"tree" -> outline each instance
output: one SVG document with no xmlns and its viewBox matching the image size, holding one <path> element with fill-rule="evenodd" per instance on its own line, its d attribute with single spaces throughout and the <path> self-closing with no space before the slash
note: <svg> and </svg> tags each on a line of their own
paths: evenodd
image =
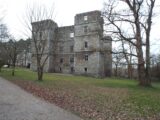
<svg viewBox="0 0 160 120">
<path fill-rule="evenodd" d="M 133 63 L 132 65 L 133 61 L 132 59 L 134 54 L 133 55 L 132 45 L 131 44 L 127 42 L 127 49 L 125 46 L 126 43 L 125 42 L 127 41 L 121 40 L 122 50 L 120 50 L 124 52 L 123 53 L 126 63 L 127 67 L 128 78 L 131 79 L 132 79 L 132 73 L 133 75 L 132 67 Z M 130 52 L 127 52 L 128 51 Z"/>
<path fill-rule="evenodd" d="M 21 51 L 20 47 L 18 46 L 18 42 L 14 39 L 13 38 L 8 41 L 3 43 L 3 48 L 4 46 L 6 57 L 7 55 L 10 61 L 10 63 L 12 67 L 12 76 L 16 75 L 15 74 L 15 69 L 17 58 L 17 56 Z"/>
<path fill-rule="evenodd" d="M 4 46 L 3 48 L 3 44 L 4 43 L 0 42 L 0 73 L 1 71 L 1 67 L 2 69 L 3 65 L 7 64 L 8 60 L 8 56 L 5 54 Z"/>
<path fill-rule="evenodd" d="M 152 79 L 156 79 L 160 80 L 160 54 L 152 54 L 151 61 L 151 77 Z"/>
<path fill-rule="evenodd" d="M 114 73 L 117 78 L 118 75 L 118 68 L 121 64 L 122 65 L 124 59 L 124 55 L 121 53 L 117 53 L 117 51 L 114 51 L 112 59 L 114 67 L 115 67 L 115 71 L 114 72 L 116 73 Z"/>
<path fill-rule="evenodd" d="M 2 66 L 8 62 L 8 57 L 5 53 L 4 46 L 3 47 L 3 42 L 7 40 L 9 36 L 8 30 L 6 25 L 1 23 L 0 26 L 0 71 L 1 71 Z"/>
<path fill-rule="evenodd" d="M 146 3 L 148 9 L 147 14 L 147 15 L 146 19 L 144 23 L 142 23 L 142 28 L 143 26 L 145 31 L 146 37 L 146 70 L 145 74 L 146 72 L 146 78 L 149 80 L 146 80 L 150 83 L 151 82 L 150 79 L 150 56 L 151 58 L 150 53 L 150 36 L 152 24 L 153 10 L 153 9 L 155 5 L 155 1 L 157 0 L 151 0 L 147 2 Z"/>
<path fill-rule="evenodd" d="M 0 73 L 1 71 L 1 67 L 2 69 L 3 65 L 7 64 L 9 58 L 8 57 L 5 53 L 5 51 L 3 47 L 3 45 L 0 41 Z"/>
<path fill-rule="evenodd" d="M 18 46 L 17 42 L 13 37 L 12 39 L 10 34 L 9 34 L 7 26 L 5 24 L 1 24 L 0 26 L 0 30 L 1 46 L 1 50 L 2 52 L 3 50 L 3 54 L 1 51 L 2 54 L 1 53 L 1 58 L 2 58 L 4 59 L 0 59 L 4 62 L 2 63 L 10 61 L 12 66 L 12 76 L 14 76 L 15 72 L 15 66 L 17 58 L 17 57 L 19 50 L 20 47 Z M 8 59 L 5 59 L 6 58 Z"/>
<path fill-rule="evenodd" d="M 9 34 L 7 26 L 4 24 L 0 24 L 0 42 L 4 42 L 4 41 L 8 40 L 9 36 Z"/>
<path fill-rule="evenodd" d="M 1 73 L 1 68 L 2 68 L 4 64 L 4 60 L 0 58 L 0 71 Z"/>
<path fill-rule="evenodd" d="M 34 57 L 36 58 L 37 70 L 38 80 L 41 81 L 43 80 L 43 73 L 45 64 L 48 58 L 51 53 L 49 53 L 49 49 L 47 43 L 48 36 L 48 32 L 44 30 L 47 28 L 45 27 L 50 27 L 52 23 L 51 20 L 53 16 L 53 6 L 51 10 L 46 10 L 48 9 L 43 6 L 39 6 L 33 5 L 32 9 L 30 6 L 28 9 L 26 17 L 27 16 L 25 23 L 25 24 L 27 28 L 32 34 L 32 40 L 31 45 L 33 49 L 32 50 L 32 57 Z"/>
<path fill-rule="evenodd" d="M 30 58 L 30 53 L 31 39 L 30 40 L 29 38 L 25 40 L 21 39 L 18 41 L 17 42 L 18 45 L 21 52 L 18 54 L 17 59 L 17 65 L 21 65 L 23 67 L 27 67 L 27 62 Z"/>
<path fill-rule="evenodd" d="M 129 43 L 134 47 L 136 51 L 135 50 L 134 56 L 137 57 L 137 63 L 138 73 L 139 85 L 144 86 L 150 86 L 151 82 L 149 77 L 150 57 L 150 34 L 151 30 L 153 13 L 153 9 L 155 4 L 155 0 L 109 0 L 109 1 L 105 3 L 104 15 L 106 19 L 107 23 L 106 25 L 110 25 L 112 30 L 108 31 L 112 33 L 112 35 L 117 36 Z M 144 46 L 146 49 L 146 54 L 144 58 L 144 55 L 143 50 Z M 117 10 L 119 4 L 120 5 L 124 7 L 122 9 L 122 7 L 118 9 Z M 133 55 L 133 52 L 132 54 L 129 55 Z"/>
</svg>

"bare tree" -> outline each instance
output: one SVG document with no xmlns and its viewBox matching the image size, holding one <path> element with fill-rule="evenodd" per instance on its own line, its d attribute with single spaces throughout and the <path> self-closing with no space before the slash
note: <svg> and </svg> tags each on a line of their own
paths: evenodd
<svg viewBox="0 0 160 120">
<path fill-rule="evenodd" d="M 115 68 L 114 73 L 114 74 L 117 78 L 118 74 L 118 67 L 120 67 L 124 61 L 124 55 L 122 53 L 118 53 L 118 55 L 116 51 L 114 51 L 112 58 L 113 64 Z"/>
<path fill-rule="evenodd" d="M 4 53 L 2 45 L 2 42 L 0 42 L 0 73 L 1 71 L 2 66 L 6 63 L 4 63 L 5 61 L 4 56 L 5 58 Z"/>
<path fill-rule="evenodd" d="M 151 61 L 151 77 L 153 80 L 157 79 L 155 80 L 160 80 L 160 54 L 152 54 Z"/>
<path fill-rule="evenodd" d="M 9 59 L 7 55 L 5 54 L 4 45 L 3 47 L 3 42 L 7 40 L 9 36 L 8 30 L 6 25 L 2 23 L 0 25 L 0 70 L 1 72 L 1 68 L 6 62 L 7 64 L 8 59 Z"/>
<path fill-rule="evenodd" d="M 123 53 L 126 63 L 127 67 L 127 72 L 129 80 L 130 79 L 132 79 L 132 73 L 133 75 L 132 71 L 133 73 L 132 68 L 132 62 L 133 54 L 132 45 L 130 43 L 126 42 L 128 43 L 125 42 L 127 41 L 121 40 L 122 50 L 120 50 L 124 52 Z M 127 44 L 127 48 L 126 49 L 125 44 Z M 127 54 L 127 50 L 128 52 L 130 54 Z"/>
<path fill-rule="evenodd" d="M 111 32 L 114 36 L 120 36 L 122 41 L 123 40 L 124 40 L 131 44 L 135 49 L 136 51 L 133 56 L 137 57 L 137 58 L 138 64 L 137 62 L 138 73 L 139 85 L 146 86 L 150 86 L 151 82 L 149 78 L 150 56 L 150 33 L 152 24 L 153 10 L 155 4 L 155 0 L 110 0 L 106 3 L 105 4 L 104 15 L 108 23 L 105 25 L 109 25 L 112 26 L 111 30 L 107 32 Z M 146 56 L 144 57 L 143 48 L 144 47 L 146 47 Z M 123 5 L 123 9 L 122 7 L 118 9 L 118 5 Z M 146 67 L 145 69 L 145 65 L 146 63 Z M 133 55 L 133 52 L 132 54 L 129 55 Z M 145 59 L 143 59 L 146 58 L 146 62 Z"/>
<path fill-rule="evenodd" d="M 21 50 L 20 46 L 19 46 L 17 41 L 16 40 L 12 38 L 13 39 L 8 40 L 10 41 L 4 42 L 3 41 L 3 46 L 5 51 L 6 57 L 7 55 L 10 61 L 10 63 L 12 67 L 12 76 L 16 75 L 15 74 L 15 68 L 17 59 L 17 55 L 21 52 Z"/>
<path fill-rule="evenodd" d="M 1 69 L 4 64 L 4 62 L 0 57 L 0 71 L 1 73 Z"/>
<path fill-rule="evenodd" d="M 27 63 L 29 59 L 30 61 L 30 50 L 31 42 L 30 44 L 31 40 L 29 39 L 25 39 L 27 40 L 19 39 L 21 40 L 17 41 L 17 43 L 20 49 L 20 52 L 17 57 L 17 65 L 20 65 L 22 67 L 27 67 Z"/>
<path fill-rule="evenodd" d="M 8 29 L 6 25 L 2 23 L 1 25 L 0 23 L 0 41 L 3 42 L 7 40 L 8 40 L 9 36 L 9 34 Z"/>
<path fill-rule="evenodd" d="M 40 6 L 35 5 L 28 7 L 28 9 L 26 17 L 25 24 L 26 27 L 32 34 L 31 46 L 32 50 L 32 57 L 34 57 L 36 62 L 35 64 L 37 65 L 37 70 L 38 80 L 41 81 L 43 80 L 43 77 L 44 67 L 49 56 L 51 54 L 49 50 L 50 49 L 48 44 L 47 41 L 48 43 L 49 31 L 48 33 L 47 28 L 51 27 L 54 23 L 55 24 L 51 19 L 53 18 L 53 6 L 52 9 L 48 10 L 45 6 Z"/>
<path fill-rule="evenodd" d="M 155 5 L 155 1 L 157 0 L 149 0 L 146 2 L 147 8 L 147 15 L 146 19 L 144 23 L 142 23 L 143 28 L 144 26 L 146 37 L 146 79 L 149 79 L 147 80 L 150 84 L 151 80 L 150 82 L 151 79 L 150 78 L 150 64 L 151 66 L 150 62 L 151 64 L 150 60 L 150 56 L 151 58 L 150 53 L 150 36 L 152 24 L 153 10 L 153 9 Z"/>
<path fill-rule="evenodd" d="M 4 48 L 4 44 L 0 41 L 0 73 L 1 71 L 1 67 L 2 69 L 3 65 L 7 64 L 9 59 L 8 54 L 7 56 L 6 52 Z"/>
</svg>

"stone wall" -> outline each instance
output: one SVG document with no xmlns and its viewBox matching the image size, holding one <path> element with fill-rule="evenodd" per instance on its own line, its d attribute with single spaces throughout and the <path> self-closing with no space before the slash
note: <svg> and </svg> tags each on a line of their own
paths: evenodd
<svg viewBox="0 0 160 120">
<path fill-rule="evenodd" d="M 71 67 L 73 67 L 73 62 L 70 62 L 70 59 L 74 58 L 74 26 L 68 26 L 64 27 L 59 27 L 58 30 L 58 39 L 56 48 L 57 48 L 56 52 L 55 63 L 55 72 L 70 73 L 71 73 Z"/>
<path fill-rule="evenodd" d="M 102 46 L 101 44 L 102 48 L 101 46 L 102 50 L 102 51 L 104 55 L 103 58 L 104 56 L 104 66 L 103 64 L 104 68 L 104 76 L 111 76 L 112 74 L 112 53 L 111 55 L 112 47 L 112 38 L 109 36 L 105 36 L 102 40 Z"/>
<path fill-rule="evenodd" d="M 45 21 L 41 21 L 32 23 L 32 33 L 31 50 L 31 54 L 32 52 L 31 58 L 32 56 L 31 61 L 31 69 L 35 71 L 37 70 L 37 64 L 36 55 L 37 53 L 35 48 L 35 43 L 36 45 L 36 46 L 40 46 L 42 50 L 38 50 L 39 52 L 38 54 L 43 54 L 42 58 L 41 63 L 42 64 L 44 60 L 48 57 L 47 61 L 45 63 L 44 68 L 44 72 L 53 72 L 53 63 L 54 55 L 53 57 L 54 51 L 54 41 L 56 41 L 56 34 L 57 24 L 51 20 L 43 20 Z M 37 40 L 36 41 L 36 42 L 33 41 Z"/>
<path fill-rule="evenodd" d="M 82 74 L 96 76 L 102 76 L 104 72 L 104 69 L 102 64 L 103 57 L 102 59 L 100 51 L 101 47 L 101 43 L 100 42 L 102 37 L 103 25 L 103 19 L 101 18 L 101 14 L 99 11 L 95 11 L 93 12 L 84 13 L 80 14 L 77 14 L 75 18 L 75 44 L 74 48 L 75 52 L 75 74 Z M 88 59 L 86 60 L 85 58 L 87 55 Z M 88 45 L 85 45 L 86 44 Z"/>
<path fill-rule="evenodd" d="M 83 13 L 75 15 L 75 22 L 73 26 L 58 27 L 56 23 L 49 20 L 50 21 L 44 21 L 36 22 L 32 24 L 33 28 L 33 31 L 38 29 L 38 25 L 40 24 L 41 25 L 46 24 L 46 26 L 41 28 L 40 32 L 43 32 L 48 37 L 45 37 L 46 43 L 45 53 L 49 53 L 49 57 L 47 61 L 46 62 L 44 69 L 45 72 L 52 72 L 67 73 L 83 75 L 87 75 L 99 77 L 100 76 L 109 76 L 111 75 L 112 65 L 112 56 L 110 50 L 111 52 L 112 46 L 111 39 L 110 37 L 106 38 L 104 38 L 103 33 L 103 19 L 101 16 L 101 12 L 99 11 L 92 11 L 90 12 Z M 36 70 L 36 63 L 34 46 L 32 43 L 32 59 L 31 68 L 32 70 Z M 40 33 L 37 33 L 37 37 L 38 35 Z M 44 59 L 46 55 L 44 54 Z M 50 25 L 47 24 L 50 23 Z"/>
</svg>

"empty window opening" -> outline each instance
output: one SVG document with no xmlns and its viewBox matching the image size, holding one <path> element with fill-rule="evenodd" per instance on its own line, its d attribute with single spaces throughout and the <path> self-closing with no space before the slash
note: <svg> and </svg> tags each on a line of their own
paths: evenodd
<svg viewBox="0 0 160 120">
<path fill-rule="evenodd" d="M 70 46 L 70 52 L 73 52 L 74 48 L 74 46 Z"/>
<path fill-rule="evenodd" d="M 84 32 L 85 34 L 88 30 L 88 26 L 84 26 Z"/>
<path fill-rule="evenodd" d="M 87 21 L 88 20 L 88 16 L 84 16 L 84 21 Z"/>
<path fill-rule="evenodd" d="M 42 39 L 42 34 L 41 30 L 39 34 L 40 40 Z"/>
<path fill-rule="evenodd" d="M 88 55 L 85 55 L 85 61 L 88 61 Z"/>
<path fill-rule="evenodd" d="M 59 68 L 60 72 L 62 72 L 62 68 L 61 67 Z"/>
<path fill-rule="evenodd" d="M 41 42 L 40 42 L 38 46 L 38 50 L 41 51 L 42 51 L 43 46 L 44 47 Z"/>
<path fill-rule="evenodd" d="M 60 63 L 63 63 L 63 58 L 61 58 L 60 61 Z"/>
<path fill-rule="evenodd" d="M 88 42 L 85 42 L 85 48 L 88 48 Z"/>
<path fill-rule="evenodd" d="M 88 71 L 87 67 L 85 67 L 84 70 L 86 73 Z"/>
<path fill-rule="evenodd" d="M 71 67 L 71 73 L 75 72 L 74 71 L 74 67 Z"/>
<path fill-rule="evenodd" d="M 70 63 L 73 63 L 74 62 L 74 58 L 72 56 L 70 59 Z"/>
<path fill-rule="evenodd" d="M 70 38 L 73 38 L 74 37 L 74 33 L 70 33 Z"/>
</svg>

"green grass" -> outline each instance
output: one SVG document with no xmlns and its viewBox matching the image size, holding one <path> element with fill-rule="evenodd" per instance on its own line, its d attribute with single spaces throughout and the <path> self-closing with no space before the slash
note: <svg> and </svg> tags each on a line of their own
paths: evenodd
<svg viewBox="0 0 160 120">
<path fill-rule="evenodd" d="M 112 115 L 112 112 L 118 116 L 123 117 L 122 113 L 123 114 L 128 114 L 124 117 L 130 118 L 143 117 L 141 118 L 157 116 L 160 112 L 160 83 L 152 83 L 153 87 L 149 88 L 142 87 L 138 86 L 138 82 L 135 80 L 122 79 L 114 78 L 108 78 L 102 79 L 89 77 L 79 76 L 66 75 L 53 73 L 45 73 L 44 76 L 44 81 L 42 82 L 38 82 L 36 81 L 37 77 L 36 73 L 26 69 L 23 69 L 17 68 L 15 72 L 15 76 L 13 77 L 12 78 L 10 69 L 3 69 L 0 75 L 1 76 L 11 81 L 17 80 L 22 81 L 29 81 L 35 84 L 45 88 L 49 88 L 54 91 L 66 92 L 70 94 L 74 98 L 76 97 L 78 101 L 82 106 L 87 105 L 85 106 L 90 105 L 92 110 L 92 106 L 96 111 L 100 111 L 101 114 L 100 114 L 102 118 L 106 119 L 107 117 L 106 116 Z M 91 117 L 81 113 L 80 109 L 77 114 L 82 115 L 80 116 L 87 117 L 93 119 L 98 119 L 99 115 L 99 114 L 95 117 Z M 73 110 L 69 108 L 69 110 L 77 112 Z M 111 110 L 110 112 L 107 110 Z M 121 113 L 121 115 L 118 114 Z"/>
</svg>

